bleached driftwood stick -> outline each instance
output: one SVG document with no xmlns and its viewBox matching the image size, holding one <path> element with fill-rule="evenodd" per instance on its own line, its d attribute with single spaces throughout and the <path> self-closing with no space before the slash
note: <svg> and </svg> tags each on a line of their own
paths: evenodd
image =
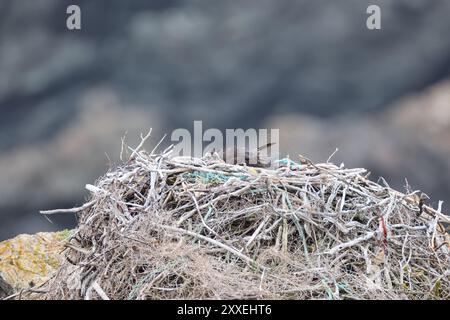
<svg viewBox="0 0 450 320">
<path fill-rule="evenodd" d="M 77 213 L 87 209 L 93 205 L 94 205 L 96 201 L 95 200 L 91 200 L 93 201 L 88 202 L 83 205 L 82 206 L 69 209 L 63 209 L 45 210 L 41 210 L 40 213 L 44 215 L 50 215 L 62 213 Z"/>
</svg>

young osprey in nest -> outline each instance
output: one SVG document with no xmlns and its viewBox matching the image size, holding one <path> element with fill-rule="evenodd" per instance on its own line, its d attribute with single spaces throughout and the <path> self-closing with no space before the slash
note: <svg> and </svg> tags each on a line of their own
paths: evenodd
<svg viewBox="0 0 450 320">
<path fill-rule="evenodd" d="M 241 165 L 245 164 L 249 166 L 258 167 L 270 167 L 272 163 L 272 159 L 267 155 L 267 152 L 260 152 L 263 151 L 268 151 L 265 149 L 269 149 L 276 143 L 269 143 L 255 149 L 249 150 L 248 147 L 240 147 L 234 146 L 217 152 L 218 156 L 227 163 Z"/>
</svg>

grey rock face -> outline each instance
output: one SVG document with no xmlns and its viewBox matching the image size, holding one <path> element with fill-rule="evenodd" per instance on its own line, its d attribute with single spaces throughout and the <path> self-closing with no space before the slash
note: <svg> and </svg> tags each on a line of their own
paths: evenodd
<svg viewBox="0 0 450 320">
<path fill-rule="evenodd" d="M 200 118 L 212 127 L 253 127 L 275 112 L 301 111 L 329 117 L 344 112 L 375 110 L 403 94 L 425 86 L 450 72 L 450 40 L 448 36 L 450 4 L 447 0 L 426 1 L 352 0 L 339 1 L 281 0 L 234 0 L 222 2 L 198 1 L 150 1 L 138 0 L 126 5 L 118 0 L 106 2 L 78 1 L 82 11 L 82 31 L 70 33 L 65 26 L 65 8 L 74 1 L 45 0 L 37 2 L 5 1 L 3 5 L 0 34 L 0 109 L 3 113 L 0 122 L 0 149 L 45 138 L 59 131 L 75 112 L 76 97 L 95 84 L 111 85 L 125 102 L 142 104 L 170 117 L 169 127 L 185 127 Z M 366 7 L 374 2 L 382 7 L 382 31 L 369 31 L 366 27 Z"/>
<path fill-rule="evenodd" d="M 13 294 L 13 289 L 3 278 L 1 274 L 0 275 L 0 299 L 4 298 L 12 294 Z"/>
</svg>

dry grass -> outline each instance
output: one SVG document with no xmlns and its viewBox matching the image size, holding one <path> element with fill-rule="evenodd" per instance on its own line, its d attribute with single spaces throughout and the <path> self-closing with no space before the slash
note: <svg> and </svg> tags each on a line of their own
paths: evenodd
<svg viewBox="0 0 450 320">
<path fill-rule="evenodd" d="M 441 224 L 450 220 L 439 211 L 419 204 L 416 200 L 418 192 L 404 194 L 368 180 L 366 169 L 349 169 L 328 163 L 315 164 L 301 156 L 297 163 L 287 159 L 281 160 L 276 168 L 264 169 L 227 164 L 213 155 L 199 159 L 171 157 L 169 149 L 159 153 L 134 149 L 128 161 L 105 175 L 94 186 L 88 185 L 93 198 L 80 208 L 42 212 L 47 215 L 62 212 L 78 212 L 79 224 L 65 253 L 66 260 L 57 273 L 44 287 L 47 293 L 33 296 L 40 299 L 293 299 L 450 299 L 450 262 L 448 238 Z"/>
</svg>

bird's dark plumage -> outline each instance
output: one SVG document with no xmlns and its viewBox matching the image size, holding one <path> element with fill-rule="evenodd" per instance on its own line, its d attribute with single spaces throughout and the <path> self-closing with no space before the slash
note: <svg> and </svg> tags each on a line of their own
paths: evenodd
<svg viewBox="0 0 450 320">
<path fill-rule="evenodd" d="M 261 154 L 262 150 L 269 148 L 276 143 L 269 143 L 260 147 L 255 150 L 250 150 L 247 148 L 239 148 L 235 146 L 225 149 L 225 151 L 219 151 L 218 153 L 221 159 L 228 163 L 233 164 L 245 164 L 250 166 L 259 167 L 271 167 L 271 158 Z"/>
</svg>

